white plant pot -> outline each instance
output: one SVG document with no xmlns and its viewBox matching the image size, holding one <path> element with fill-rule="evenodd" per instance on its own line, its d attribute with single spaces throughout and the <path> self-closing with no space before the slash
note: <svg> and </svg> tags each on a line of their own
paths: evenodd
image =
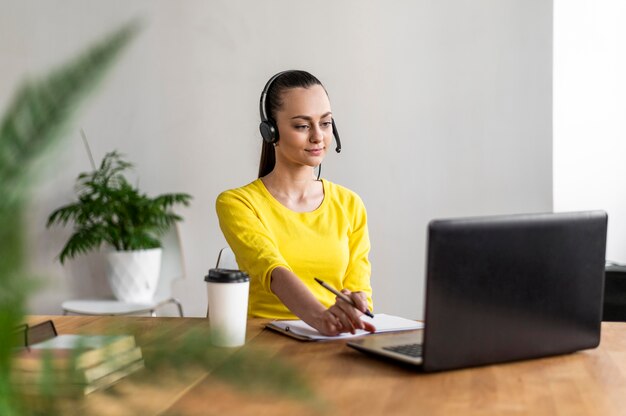
<svg viewBox="0 0 626 416">
<path fill-rule="evenodd" d="M 106 254 L 107 277 L 113 293 L 117 299 L 123 301 L 131 303 L 146 303 L 152 301 L 156 291 L 160 273 L 162 248 L 153 249 L 132 251 L 112 251 Z"/>
</svg>

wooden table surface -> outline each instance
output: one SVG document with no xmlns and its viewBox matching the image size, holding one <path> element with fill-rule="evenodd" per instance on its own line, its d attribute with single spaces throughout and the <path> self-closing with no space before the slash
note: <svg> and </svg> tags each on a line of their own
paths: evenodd
<svg viewBox="0 0 626 416">
<path fill-rule="evenodd" d="M 283 397 L 279 393 L 241 392 L 237 388 L 211 376 L 211 370 L 187 369 L 181 378 L 164 376 L 159 383 L 138 383 L 134 378 L 143 376 L 141 372 L 118 383 L 108 391 L 90 394 L 76 410 L 76 414 L 119 415 L 292 415 L 493 415 L 626 415 L 626 323 L 602 323 L 601 347 L 562 356 L 439 373 L 425 374 L 411 368 L 368 356 L 345 346 L 345 341 L 319 342 L 301 342 L 262 328 L 265 320 L 251 320 L 248 325 L 247 342 L 241 351 L 262 350 L 296 369 L 311 387 L 317 398 L 314 405 Z M 52 318 L 59 333 L 98 333 L 112 325 L 133 324 L 140 329 L 134 334 L 142 348 L 163 340 L 163 331 L 157 340 L 153 330 L 165 331 L 167 337 L 175 338 L 194 328 L 209 330 L 208 320 L 203 318 L 94 317 L 75 316 L 31 316 L 28 321 L 32 324 Z M 229 349 L 229 353 L 235 354 L 239 349 Z"/>
</svg>

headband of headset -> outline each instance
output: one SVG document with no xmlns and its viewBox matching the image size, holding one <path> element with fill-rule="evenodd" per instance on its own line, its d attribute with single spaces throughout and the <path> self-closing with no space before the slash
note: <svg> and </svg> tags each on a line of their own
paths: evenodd
<svg viewBox="0 0 626 416">
<path fill-rule="evenodd" d="M 271 77 L 266 84 L 261 94 L 259 107 L 261 122 L 259 126 L 259 130 L 264 141 L 271 144 L 277 143 L 279 139 L 279 132 L 277 127 L 275 121 L 270 118 L 268 114 L 266 101 L 268 92 L 274 81 L 280 76 L 289 72 L 293 72 L 293 70 L 286 70 L 278 73 Z M 341 152 L 341 144 L 337 128 L 336 127 L 334 119 L 332 119 L 332 127 L 333 133 L 336 143 L 336 151 L 337 153 Z"/>
</svg>

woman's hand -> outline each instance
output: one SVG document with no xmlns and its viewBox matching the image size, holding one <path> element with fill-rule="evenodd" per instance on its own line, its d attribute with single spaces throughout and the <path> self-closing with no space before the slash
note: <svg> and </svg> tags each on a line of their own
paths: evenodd
<svg viewBox="0 0 626 416">
<path fill-rule="evenodd" d="M 367 307 L 367 295 L 362 292 L 351 292 L 345 289 L 341 291 L 353 300 L 358 309 L 337 297 L 336 302 L 328 309 L 315 298 L 300 278 L 288 269 L 279 266 L 272 271 L 271 289 L 276 296 L 297 316 L 325 336 L 333 336 L 348 332 L 354 333 L 356 329 L 363 329 L 374 333 L 375 327 L 371 324 L 362 321 L 360 317 Z"/>
<path fill-rule="evenodd" d="M 334 305 L 324 311 L 316 321 L 314 326 L 322 335 L 331 336 L 339 335 L 341 333 L 349 332 L 353 334 L 359 329 L 365 330 L 371 332 L 375 332 L 375 326 L 368 322 L 363 321 L 360 317 L 367 308 L 367 297 L 365 293 L 361 292 L 352 292 L 343 288 L 342 293 L 352 299 L 356 306 L 356 308 L 350 304 L 338 297 Z"/>
</svg>

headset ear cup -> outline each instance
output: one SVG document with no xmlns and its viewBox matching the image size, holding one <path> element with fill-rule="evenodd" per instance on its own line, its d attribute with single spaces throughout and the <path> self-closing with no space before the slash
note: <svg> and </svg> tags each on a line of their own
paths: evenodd
<svg viewBox="0 0 626 416">
<path fill-rule="evenodd" d="M 265 142 L 272 144 L 278 142 L 279 137 L 278 136 L 278 130 L 275 125 L 272 121 L 262 121 L 259 126 L 259 130 L 262 137 Z"/>
</svg>

